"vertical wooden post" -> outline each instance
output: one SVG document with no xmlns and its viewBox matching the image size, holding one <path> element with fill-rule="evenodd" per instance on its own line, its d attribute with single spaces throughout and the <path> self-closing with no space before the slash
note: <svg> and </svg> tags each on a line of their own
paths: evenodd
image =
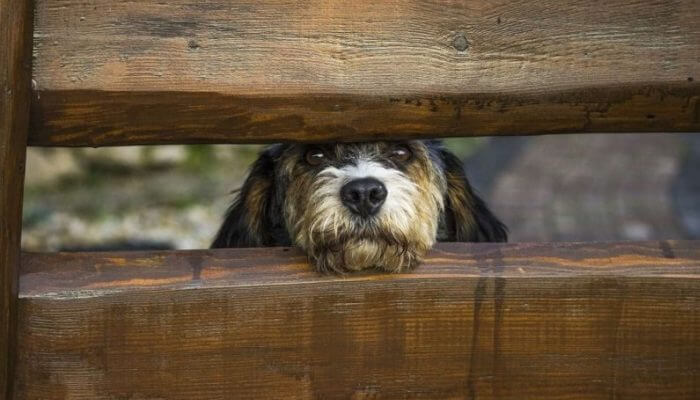
<svg viewBox="0 0 700 400">
<path fill-rule="evenodd" d="M 10 399 L 12 395 L 12 382 L 13 362 L 15 354 L 16 306 L 18 283 L 18 272 L 20 261 L 20 248 L 22 203 L 28 124 L 29 120 L 31 87 L 32 23 L 32 2 L 28 0 L 0 0 L 0 196 L 0 398 Z"/>
</svg>

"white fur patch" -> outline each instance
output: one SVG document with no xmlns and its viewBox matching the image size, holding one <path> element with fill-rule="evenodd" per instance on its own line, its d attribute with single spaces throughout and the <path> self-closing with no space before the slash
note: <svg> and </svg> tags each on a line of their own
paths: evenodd
<svg viewBox="0 0 700 400">
<path fill-rule="evenodd" d="M 378 267 L 398 271 L 429 248 L 435 242 L 439 213 L 443 206 L 441 193 L 432 187 L 419 187 L 416 183 L 400 170 L 386 167 L 378 162 L 360 158 L 355 164 L 341 167 L 327 167 L 318 174 L 308 193 L 309 207 L 303 210 L 303 217 L 296 220 L 292 228 L 296 243 L 313 255 L 317 244 L 323 248 L 332 242 L 342 247 L 342 260 L 336 260 L 350 270 Z M 372 178 L 384 183 L 388 195 L 378 213 L 370 219 L 365 220 L 349 211 L 341 200 L 340 193 L 343 186 L 354 179 Z M 409 240 L 411 245 L 416 247 L 417 254 L 405 253 L 394 245 L 370 239 L 376 236 L 381 237 L 383 232 L 393 232 L 393 237 Z M 357 227 L 363 227 L 364 233 L 362 237 L 351 238 L 343 237 L 349 232 L 357 232 Z M 288 210 L 287 215 L 296 215 L 300 210 Z M 341 237 L 344 242 L 336 242 Z M 287 207 L 294 207 L 290 202 Z"/>
<path fill-rule="evenodd" d="M 332 191 L 337 197 L 337 205 L 343 206 L 340 200 L 340 191 L 343 186 L 352 180 L 366 178 L 373 178 L 383 183 L 387 190 L 387 197 L 377 216 L 380 219 L 385 220 L 388 225 L 394 226 L 399 230 L 404 230 L 406 224 L 413 219 L 415 212 L 414 198 L 417 193 L 417 186 L 399 170 L 385 167 L 378 162 L 360 159 L 356 165 L 348 165 L 341 168 L 329 167 L 322 171 L 320 176 L 331 175 L 335 177 L 323 191 Z"/>
</svg>

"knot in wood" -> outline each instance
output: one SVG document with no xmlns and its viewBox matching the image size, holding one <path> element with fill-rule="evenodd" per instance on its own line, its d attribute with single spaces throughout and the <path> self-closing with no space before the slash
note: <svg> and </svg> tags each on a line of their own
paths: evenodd
<svg viewBox="0 0 700 400">
<path fill-rule="evenodd" d="M 467 50 L 469 46 L 469 43 L 465 34 L 463 33 L 459 33 L 454 39 L 452 44 L 455 49 L 461 52 L 463 52 Z"/>
</svg>

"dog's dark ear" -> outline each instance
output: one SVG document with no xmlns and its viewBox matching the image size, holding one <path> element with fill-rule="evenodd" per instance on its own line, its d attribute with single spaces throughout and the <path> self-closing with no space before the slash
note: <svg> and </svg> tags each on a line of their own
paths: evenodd
<svg viewBox="0 0 700 400">
<path fill-rule="evenodd" d="M 234 201 L 229 208 L 226 217 L 211 246 L 213 248 L 238 247 L 253 247 L 279 245 L 284 245 L 283 240 L 279 240 L 279 229 L 282 224 L 281 207 L 278 203 L 280 197 L 277 193 L 275 182 L 275 167 L 276 159 L 281 151 L 279 146 L 272 146 L 263 151 L 253 165 L 247 178 Z"/>
<path fill-rule="evenodd" d="M 442 149 L 440 154 L 444 164 L 447 187 L 447 192 L 445 198 L 445 219 L 448 241 L 469 242 L 507 242 L 507 228 L 489 209 L 483 200 L 475 194 L 465 175 L 461 160 L 449 151 Z"/>
</svg>

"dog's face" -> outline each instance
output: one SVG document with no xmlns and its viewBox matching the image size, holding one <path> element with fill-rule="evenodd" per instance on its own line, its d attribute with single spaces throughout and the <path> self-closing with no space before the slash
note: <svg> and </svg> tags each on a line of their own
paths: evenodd
<svg viewBox="0 0 700 400">
<path fill-rule="evenodd" d="M 408 143 L 382 143 L 340 144 L 324 146 L 302 146 L 289 148 L 281 157 L 279 173 L 287 178 L 287 191 L 284 206 L 284 217 L 293 243 L 305 250 L 318 269 L 323 271 L 356 270 L 377 267 L 396 272 L 414 266 L 420 257 L 435 243 L 440 215 L 444 207 L 445 178 L 434 161 L 429 148 L 419 142 Z"/>
<path fill-rule="evenodd" d="M 293 244 L 304 250 L 318 271 L 339 273 L 372 268 L 398 272 L 414 267 L 437 240 L 505 240 L 505 228 L 488 210 L 480 199 L 474 195 L 462 171 L 461 163 L 437 142 L 421 141 L 407 141 L 313 145 L 287 144 L 271 146 L 258 159 L 218 235 L 212 247 L 231 247 Z"/>
</svg>

